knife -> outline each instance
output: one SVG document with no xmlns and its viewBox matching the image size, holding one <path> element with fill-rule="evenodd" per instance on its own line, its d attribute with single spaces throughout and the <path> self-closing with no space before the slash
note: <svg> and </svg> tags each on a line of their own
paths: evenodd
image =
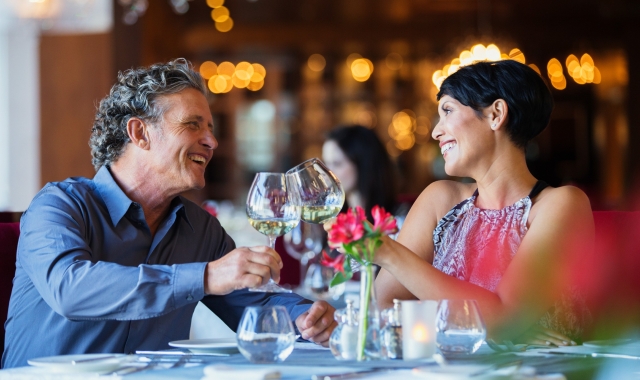
<svg viewBox="0 0 640 380">
<path fill-rule="evenodd" d="M 586 357 L 601 358 L 618 358 L 625 359 L 640 360 L 640 356 L 636 356 L 623 354 L 607 353 L 575 353 L 571 352 L 553 351 L 546 352 L 549 354 L 562 355 L 579 357 L 588 358 Z"/>
</svg>

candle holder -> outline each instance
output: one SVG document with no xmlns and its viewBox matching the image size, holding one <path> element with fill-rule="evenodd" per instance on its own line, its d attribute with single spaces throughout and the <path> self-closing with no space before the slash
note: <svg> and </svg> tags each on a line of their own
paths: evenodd
<svg viewBox="0 0 640 380">
<path fill-rule="evenodd" d="M 403 360 L 414 360 L 431 358 L 436 352 L 436 317 L 438 301 L 424 300 L 426 301 L 401 301 L 402 313 L 402 326 Z"/>
</svg>

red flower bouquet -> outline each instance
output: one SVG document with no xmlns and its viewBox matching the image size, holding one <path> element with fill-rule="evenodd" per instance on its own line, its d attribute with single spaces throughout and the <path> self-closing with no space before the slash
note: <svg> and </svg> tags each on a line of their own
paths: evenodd
<svg viewBox="0 0 640 380">
<path fill-rule="evenodd" d="M 358 207 L 338 216 L 334 224 L 328 230 L 328 243 L 331 248 L 342 248 L 343 253 L 332 259 L 324 251 L 322 264 L 334 268 L 336 272 L 331 282 L 331 287 L 340 284 L 350 279 L 353 275 L 352 262 L 358 263 L 361 271 L 359 317 L 357 335 L 356 358 L 360 361 L 379 357 L 379 351 L 379 316 L 373 283 L 374 276 L 373 261 L 376 250 L 382 245 L 382 236 L 397 232 L 397 226 L 395 218 L 379 206 L 373 206 L 372 213 L 374 221 L 373 225 L 367 221 L 363 209 Z M 334 338 L 330 338 L 330 346 Z"/>
<path fill-rule="evenodd" d="M 372 211 L 374 222 L 373 226 L 367 221 L 364 211 L 361 207 L 349 209 L 347 213 L 339 214 L 335 222 L 328 231 L 328 243 L 331 248 L 341 248 L 345 252 L 340 254 L 334 259 L 323 252 L 322 264 L 333 268 L 337 271 L 330 285 L 335 286 L 351 279 L 353 275 L 353 271 L 351 267 L 352 260 L 362 266 L 370 266 L 373 262 L 375 251 L 382 245 L 381 237 L 398 231 L 395 218 L 381 207 L 373 206 Z"/>
</svg>

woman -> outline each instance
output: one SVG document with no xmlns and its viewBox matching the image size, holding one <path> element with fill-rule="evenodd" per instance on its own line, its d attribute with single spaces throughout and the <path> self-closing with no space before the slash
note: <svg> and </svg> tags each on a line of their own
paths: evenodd
<svg viewBox="0 0 640 380">
<path fill-rule="evenodd" d="M 323 146 L 322 153 L 323 162 L 329 167 L 340 180 L 345 192 L 345 207 L 354 207 L 359 206 L 368 212 L 368 218 L 372 221 L 370 210 L 375 205 L 379 205 L 391 212 L 396 212 L 396 192 L 393 168 L 391 161 L 383 145 L 373 131 L 362 126 L 355 125 L 336 128 L 329 133 Z"/>
<path fill-rule="evenodd" d="M 508 339 L 537 344 L 568 345 L 578 340 L 589 314 L 567 280 L 577 254 L 588 248 L 593 240 L 593 220 L 589 200 L 581 190 L 570 186 L 552 188 L 535 178 L 528 170 L 525 159 L 525 145 L 547 126 L 553 106 L 551 94 L 541 77 L 529 67 L 512 60 L 482 62 L 461 68 L 444 81 L 438 94 L 440 119 L 431 136 L 439 141 L 448 176 L 473 178 L 477 183 L 437 181 L 427 187 L 410 210 L 397 241 L 387 239 L 376 254 L 376 263 L 383 268 L 376 281 L 376 290 L 382 305 L 387 308 L 394 299 L 476 299 L 487 327 L 489 337 L 499 340 Z"/>
</svg>

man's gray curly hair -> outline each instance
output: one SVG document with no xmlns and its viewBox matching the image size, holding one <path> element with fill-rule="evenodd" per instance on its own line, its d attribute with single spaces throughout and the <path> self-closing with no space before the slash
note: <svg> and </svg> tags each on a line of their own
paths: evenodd
<svg viewBox="0 0 640 380">
<path fill-rule="evenodd" d="M 112 87 L 108 96 L 101 100 L 95 118 L 89 143 L 92 154 L 92 163 L 97 171 L 104 165 L 109 166 L 118 159 L 123 152 L 126 145 L 130 140 L 126 129 L 127 123 L 131 117 L 136 117 L 154 124 L 161 119 L 165 111 L 157 101 L 159 96 L 177 93 L 187 88 L 196 89 L 206 96 L 207 92 L 207 87 L 201 76 L 186 59 L 180 58 L 166 63 L 160 63 L 145 67 L 119 72 L 117 83 Z"/>
</svg>

